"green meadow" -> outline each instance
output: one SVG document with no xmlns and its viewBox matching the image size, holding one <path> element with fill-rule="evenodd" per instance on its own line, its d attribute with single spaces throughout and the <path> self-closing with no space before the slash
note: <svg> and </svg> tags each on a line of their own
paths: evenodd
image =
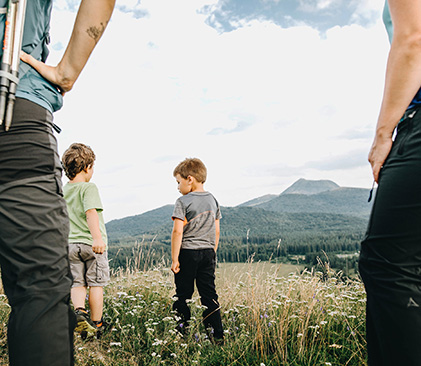
<svg viewBox="0 0 421 366">
<path fill-rule="evenodd" d="M 105 301 L 105 318 L 111 325 L 109 331 L 100 339 L 82 340 L 78 335 L 75 340 L 75 356 L 78 365 L 245 365 L 270 366 L 366 365 L 365 320 L 365 292 L 361 281 L 345 279 L 325 265 L 322 272 L 302 272 L 303 268 L 294 264 L 252 263 L 221 263 L 217 269 L 217 286 L 226 336 L 224 345 L 215 345 L 209 340 L 201 323 L 202 306 L 196 292 L 190 304 L 193 316 L 188 334 L 183 336 L 175 331 L 176 320 L 171 308 L 174 291 L 173 276 L 166 265 L 147 270 L 121 270 L 113 274 L 111 284 L 106 288 Z M 4 295 L 0 295 L 0 365 L 7 365 L 7 344 L 6 335 L 7 317 L 10 310 Z"/>
</svg>

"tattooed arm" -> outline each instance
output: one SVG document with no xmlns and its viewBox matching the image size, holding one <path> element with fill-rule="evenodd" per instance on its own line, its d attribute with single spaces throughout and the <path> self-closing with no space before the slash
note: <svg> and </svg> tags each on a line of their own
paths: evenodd
<svg viewBox="0 0 421 366">
<path fill-rule="evenodd" d="M 82 0 L 75 22 L 72 34 L 63 57 L 57 66 L 49 66 L 27 54 L 22 51 L 21 60 L 29 64 L 34 68 L 45 78 L 58 87 L 63 94 L 71 90 L 74 84 L 87 62 L 89 57 L 102 35 L 108 23 L 115 5 L 115 0 Z"/>
</svg>

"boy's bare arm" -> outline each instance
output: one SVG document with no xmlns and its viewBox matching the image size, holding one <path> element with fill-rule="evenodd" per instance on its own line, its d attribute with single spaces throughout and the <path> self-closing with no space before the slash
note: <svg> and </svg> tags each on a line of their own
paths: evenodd
<svg viewBox="0 0 421 366">
<path fill-rule="evenodd" d="M 215 239 L 215 246 L 214 248 L 215 252 L 217 251 L 219 242 L 220 234 L 220 220 L 218 219 L 216 220 L 215 221 L 216 234 Z"/>
<path fill-rule="evenodd" d="M 63 94 L 71 90 L 74 84 L 87 62 L 89 57 L 102 35 L 108 23 L 114 8 L 115 0 L 82 0 L 79 9 L 69 43 L 61 60 L 57 66 L 49 66 L 27 54 L 22 51 L 21 59 L 32 66 L 46 79 L 57 86 Z"/>
<path fill-rule="evenodd" d="M 184 222 L 182 220 L 178 219 L 174 219 L 172 234 L 171 239 L 171 246 L 172 262 L 171 269 L 175 274 L 179 272 L 180 271 L 179 256 L 179 255 L 181 248 L 183 233 Z"/>
<path fill-rule="evenodd" d="M 103 254 L 106 248 L 106 246 L 102 238 L 102 236 L 100 230 L 99 221 L 99 217 L 96 209 L 91 209 L 87 211 L 86 212 L 86 217 L 88 226 L 93 239 L 93 243 L 92 248 L 93 252 L 97 254 Z"/>
</svg>

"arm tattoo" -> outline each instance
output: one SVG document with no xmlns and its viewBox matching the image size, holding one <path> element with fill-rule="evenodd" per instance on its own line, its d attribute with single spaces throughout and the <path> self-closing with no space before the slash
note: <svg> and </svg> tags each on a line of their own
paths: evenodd
<svg viewBox="0 0 421 366">
<path fill-rule="evenodd" d="M 101 21 L 100 26 L 93 26 L 89 27 L 86 31 L 89 36 L 97 43 L 105 30 L 106 24 L 104 25 Z"/>
</svg>

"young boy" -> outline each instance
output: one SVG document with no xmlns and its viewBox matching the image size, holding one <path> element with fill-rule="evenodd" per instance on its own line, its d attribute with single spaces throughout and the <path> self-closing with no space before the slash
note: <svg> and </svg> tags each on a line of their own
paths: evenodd
<svg viewBox="0 0 421 366">
<path fill-rule="evenodd" d="M 69 244 L 69 255 L 71 271 L 73 278 L 73 283 L 71 291 L 71 298 L 77 318 L 77 324 L 75 330 L 85 336 L 91 336 L 95 334 L 99 337 L 103 331 L 105 326 L 102 318 L 103 308 L 103 287 L 109 283 L 109 270 L 107 252 L 107 236 L 102 212 L 103 208 L 97 187 L 94 183 L 90 183 L 93 173 L 93 167 L 95 159 L 95 155 L 91 148 L 81 143 L 74 143 L 63 154 L 62 161 L 65 172 L 70 181 L 63 188 L 64 195 L 67 205 L 70 223 Z M 90 317 L 85 307 L 85 300 L 89 286 L 89 297 Z"/>
<path fill-rule="evenodd" d="M 172 217 L 173 221 L 173 227 L 171 243 L 172 255 L 172 264 L 171 269 L 175 275 L 176 294 L 173 308 L 181 318 L 179 329 L 183 334 L 192 315 L 186 301 L 191 298 L 194 291 L 194 280 L 196 284 L 202 303 L 206 308 L 203 313 L 203 322 L 206 329 L 213 328 L 213 340 L 218 344 L 222 344 L 224 336 L 217 293 L 215 287 L 215 277 L 216 255 L 219 239 L 221 215 L 219 205 L 211 193 L 204 191 L 204 185 L 207 174 L 206 166 L 197 158 L 183 160 L 175 169 L 173 174 L 178 184 L 178 189 L 183 196 L 177 199 Z"/>
</svg>

